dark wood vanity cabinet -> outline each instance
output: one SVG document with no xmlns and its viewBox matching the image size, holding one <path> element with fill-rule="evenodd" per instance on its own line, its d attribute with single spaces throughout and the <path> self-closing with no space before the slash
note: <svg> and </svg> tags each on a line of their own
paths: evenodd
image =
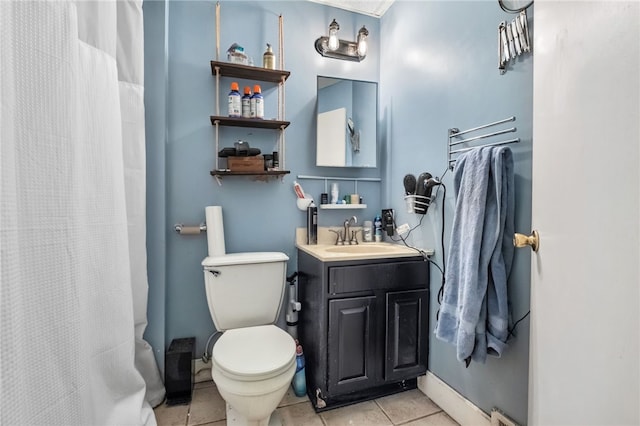
<svg viewBox="0 0 640 426">
<path fill-rule="evenodd" d="M 385 377 L 387 381 L 404 379 L 418 376 L 426 372 L 428 335 L 428 289 L 419 289 L 404 291 L 390 292 L 386 293 L 386 302 Z"/>
<path fill-rule="evenodd" d="M 329 354 L 327 369 L 327 389 L 329 394 L 340 394 L 372 386 L 375 380 L 374 367 L 377 353 L 376 348 L 376 304 L 375 296 L 363 296 L 361 297 L 345 298 L 329 300 L 329 320 L 327 349 Z"/>
<path fill-rule="evenodd" d="M 298 249 L 298 293 L 302 308 L 299 316 L 298 335 L 303 346 L 306 360 L 307 390 L 314 407 L 319 411 L 416 387 L 416 377 L 426 372 L 428 349 L 429 264 L 422 256 L 367 260 L 323 262 Z"/>
</svg>

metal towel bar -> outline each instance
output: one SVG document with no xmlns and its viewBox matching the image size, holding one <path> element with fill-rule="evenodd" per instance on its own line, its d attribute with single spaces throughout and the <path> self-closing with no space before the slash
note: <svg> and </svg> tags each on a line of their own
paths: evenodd
<svg viewBox="0 0 640 426">
<path fill-rule="evenodd" d="M 454 142 L 450 142 L 450 146 L 459 145 L 457 144 L 465 143 L 485 138 L 503 134 L 511 132 L 514 132 L 518 129 L 514 127 L 511 128 L 491 133 L 473 137 Z M 458 136 L 457 133 L 456 136 Z"/>
<path fill-rule="evenodd" d="M 457 138 L 462 135 L 478 131 L 479 130 L 509 122 L 517 120 L 515 116 L 512 116 L 505 119 L 486 124 L 462 131 L 456 128 L 452 128 L 448 129 L 448 144 L 447 148 L 449 169 L 453 170 L 457 157 L 454 158 L 455 155 L 471 150 L 471 149 L 483 146 L 493 146 L 502 145 L 520 142 L 520 138 L 515 138 L 507 140 L 482 143 L 482 144 L 471 146 L 467 146 L 457 149 L 452 149 L 453 146 L 464 144 L 475 143 L 480 140 L 508 133 L 516 132 L 517 128 L 513 127 L 500 130 L 490 133 L 474 136 L 464 139 L 458 140 Z"/>
<path fill-rule="evenodd" d="M 455 136 L 460 136 L 460 135 L 483 129 L 489 127 L 493 126 L 507 122 L 514 121 L 516 120 L 515 116 L 511 116 L 511 117 L 501 120 L 469 129 L 462 131 L 460 131 L 456 128 L 449 129 L 450 133 L 450 134 L 455 133 Z"/>
</svg>

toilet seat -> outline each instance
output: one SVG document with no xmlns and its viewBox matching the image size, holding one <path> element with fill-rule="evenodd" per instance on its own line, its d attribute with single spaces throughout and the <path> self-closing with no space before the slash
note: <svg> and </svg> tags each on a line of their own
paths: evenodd
<svg viewBox="0 0 640 426">
<path fill-rule="evenodd" d="M 212 354 L 212 359 L 222 374 L 231 379 L 242 381 L 254 381 L 268 379 L 285 373 L 295 361 L 295 344 L 293 338 L 283 330 L 273 325 L 264 325 L 227 330 L 215 343 Z"/>
</svg>

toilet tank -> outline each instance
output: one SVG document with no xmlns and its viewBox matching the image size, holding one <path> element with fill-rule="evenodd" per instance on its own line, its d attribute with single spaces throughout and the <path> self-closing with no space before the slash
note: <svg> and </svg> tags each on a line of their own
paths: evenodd
<svg viewBox="0 0 640 426">
<path fill-rule="evenodd" d="M 205 258 L 202 262 L 206 294 L 209 310 L 215 326 L 218 331 L 251 326 L 274 324 L 277 320 L 283 299 L 285 288 L 287 254 L 276 252 L 261 252 L 259 253 L 237 253 Z"/>
</svg>

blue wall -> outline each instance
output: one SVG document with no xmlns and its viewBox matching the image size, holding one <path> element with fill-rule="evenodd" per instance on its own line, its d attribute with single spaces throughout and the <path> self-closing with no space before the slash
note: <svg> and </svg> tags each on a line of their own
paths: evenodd
<svg viewBox="0 0 640 426">
<path fill-rule="evenodd" d="M 383 182 L 359 182 L 358 190 L 369 207 L 364 211 L 320 211 L 319 220 L 321 226 L 338 225 L 354 212 L 360 221 L 370 219 L 383 207 L 395 208 L 398 223 L 417 224 L 418 217 L 404 213 L 402 176 L 427 171 L 440 177 L 446 168 L 447 128 L 456 127 L 463 129 L 515 115 L 521 143 L 515 148 L 517 196 L 517 231 L 526 232 L 530 229 L 532 85 L 532 58 L 520 59 L 503 77 L 497 72 L 496 37 L 498 22 L 512 18 L 501 11 L 496 2 L 396 2 L 381 20 L 309 2 L 221 1 L 221 50 L 238 41 L 259 65 L 267 41 L 276 47 L 278 14 L 284 15 L 285 68 L 292 73 L 286 84 L 286 119 L 292 121 L 286 132 L 287 175 L 284 180 L 262 183 L 243 178 L 225 178 L 220 187 L 209 174 L 214 162 L 214 133 L 207 117 L 215 112 L 215 82 L 208 62 L 215 57 L 215 1 L 165 2 L 145 3 L 145 31 L 154 35 L 145 34 L 148 174 L 149 324 L 146 335 L 159 355 L 174 337 L 196 336 L 198 357 L 214 328 L 206 304 L 200 261 L 206 256 L 206 236 L 180 236 L 173 231 L 173 223 L 197 224 L 203 221 L 205 205 L 223 205 L 227 252 L 277 250 L 289 254 L 289 274 L 295 270 L 294 229 L 304 225 L 304 213 L 296 209 L 292 186 L 297 175 L 382 177 Z M 315 168 L 316 79 L 318 75 L 379 82 L 379 125 L 380 157 L 376 169 Z M 486 365 L 473 364 L 467 369 L 455 359 L 454 348 L 431 337 L 430 370 L 486 412 L 496 405 L 522 424 L 527 421 L 528 320 L 524 320 L 502 359 L 489 359 Z M 334 18 L 340 23 L 342 38 L 353 39 L 363 24 L 370 30 L 368 57 L 360 63 L 321 58 L 312 46 L 317 36 L 326 35 L 328 23 Z M 513 315 L 518 318 L 529 309 L 529 253 L 517 251 L 510 285 Z M 408 240 L 416 246 L 436 249 L 436 261 L 442 265 L 440 243 L 442 192 L 437 202 Z M 224 131 L 221 146 L 226 146 L 242 138 L 269 153 L 275 144 L 275 134 L 260 130 Z M 266 117 L 275 116 L 275 89 L 263 85 Z M 431 324 L 435 324 L 436 296 L 441 278 L 435 267 L 432 271 Z M 322 181 L 302 180 L 305 190 L 318 199 L 325 186 Z M 448 241 L 453 208 L 451 189 L 445 202 L 445 236 Z M 220 95 L 222 114 L 230 80 L 222 80 Z M 341 193 L 353 193 L 353 184 L 340 181 Z M 450 173 L 443 180 L 452 189 Z"/>
<path fill-rule="evenodd" d="M 292 172 L 281 181 L 255 182 L 245 177 L 225 177 L 220 187 L 209 173 L 214 167 L 214 129 L 208 118 L 215 113 L 215 78 L 211 75 L 210 61 L 215 59 L 215 1 L 153 1 L 145 4 L 147 82 L 146 87 L 148 153 L 148 215 L 149 325 L 145 335 L 154 346 L 160 363 L 163 350 L 174 338 L 196 336 L 198 356 L 202 355 L 207 338 L 215 330 L 206 303 L 201 262 L 207 254 L 206 235 L 180 236 L 172 229 L 175 223 L 198 224 L 204 221 L 204 208 L 210 205 L 222 205 L 227 252 L 258 251 L 280 251 L 289 255 L 288 274 L 296 271 L 295 228 L 305 226 L 305 213 L 297 209 L 292 185 L 297 175 L 314 175 L 344 177 L 380 177 L 380 169 L 340 169 L 315 166 L 316 112 L 317 75 L 378 82 L 379 76 L 379 20 L 308 2 L 235 1 L 221 2 L 221 60 L 229 46 L 237 41 L 259 65 L 267 43 L 278 45 L 278 14 L 284 17 L 285 68 L 292 73 L 286 83 L 286 119 L 292 122 L 286 131 L 286 168 Z M 322 58 L 312 47 L 316 38 L 327 33 L 328 25 L 334 17 L 340 24 L 342 37 L 355 39 L 358 30 L 363 24 L 371 31 L 367 61 L 358 63 Z M 320 226 L 338 225 L 355 212 L 360 220 L 371 219 L 380 208 L 380 182 L 359 182 L 358 191 L 369 205 L 368 209 L 350 212 L 319 210 Z M 260 129 L 225 129 L 221 130 L 221 146 L 231 146 L 235 140 L 242 139 L 265 152 L 271 152 L 276 145 L 277 132 Z M 277 92 L 274 86 L 262 82 L 266 117 L 275 117 Z M 324 190 L 324 181 L 305 180 L 300 183 L 317 201 Z M 226 113 L 226 97 L 231 79 L 221 79 L 220 98 L 220 114 Z M 354 193 L 354 183 L 340 182 L 341 194 Z M 248 82 L 239 80 L 241 88 Z"/>
<path fill-rule="evenodd" d="M 146 171 L 147 189 L 146 196 L 147 218 L 147 251 L 148 265 L 147 269 L 149 285 L 147 317 L 148 325 L 144 337 L 153 348 L 161 371 L 164 371 L 165 331 L 166 271 L 165 267 L 167 226 L 165 212 L 167 197 L 165 179 L 166 159 L 165 152 L 167 140 L 166 122 L 167 106 L 167 86 L 168 82 L 167 61 L 166 3 L 157 1 L 143 3 L 145 59 L 145 102 L 146 152 L 147 166 Z"/>
<path fill-rule="evenodd" d="M 511 146 L 514 152 L 516 179 L 516 230 L 523 233 L 530 230 L 531 216 L 532 64 L 531 54 L 522 57 L 501 76 L 497 68 L 497 28 L 501 20 L 511 20 L 514 16 L 503 13 L 496 1 L 446 2 L 413 2 L 399 1 L 394 4 L 381 20 L 381 58 L 384 64 L 394 64 L 381 67 L 380 89 L 380 106 L 385 150 L 383 154 L 383 203 L 395 209 L 398 223 L 417 224 L 418 216 L 406 213 L 403 195 L 403 178 L 406 173 L 418 174 L 428 172 L 435 176 L 442 176 L 447 166 L 447 128 L 467 129 L 516 115 L 517 135 L 523 142 Z M 430 336 L 429 370 L 486 412 L 497 406 L 521 424 L 527 423 L 528 354 L 529 324 L 527 319 L 518 326 L 515 336 L 501 359 L 489 358 L 485 366 L 473 362 L 468 369 L 456 359 L 455 348 Z M 526 313 L 529 307 L 530 250 L 516 250 L 509 288 L 513 317 L 517 319 Z M 442 190 L 436 204 L 430 208 L 421 225 L 410 236 L 411 244 L 436 250 L 436 262 L 442 266 L 442 251 L 440 247 Z M 452 174 L 448 173 L 443 179 L 449 190 L 445 202 L 445 243 L 447 248 L 454 206 Z M 435 324 L 437 297 L 442 277 L 435 267 L 431 270 L 431 324 Z"/>
</svg>

